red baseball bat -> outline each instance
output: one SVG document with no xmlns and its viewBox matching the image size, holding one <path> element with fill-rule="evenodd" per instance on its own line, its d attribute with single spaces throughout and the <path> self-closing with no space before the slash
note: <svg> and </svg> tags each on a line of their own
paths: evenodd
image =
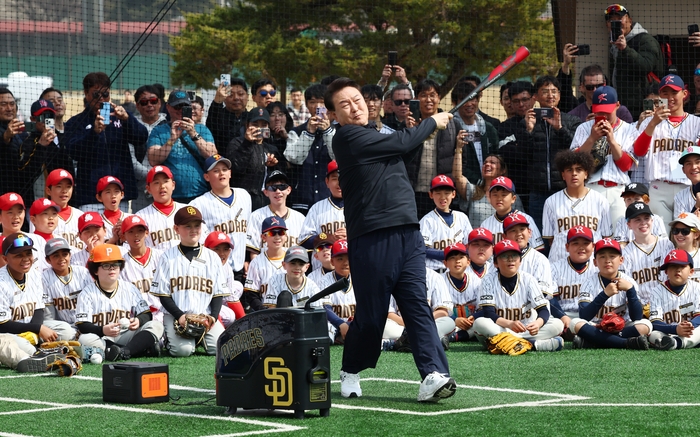
<svg viewBox="0 0 700 437">
<path fill-rule="evenodd" d="M 497 80 L 507 73 L 510 69 L 521 62 L 529 56 L 530 52 L 525 46 L 520 46 L 513 54 L 507 58 L 492 71 L 487 78 L 483 81 L 468 95 L 453 108 L 448 112 L 455 114 L 463 104 L 474 98 L 483 90 L 491 85 Z"/>
</svg>

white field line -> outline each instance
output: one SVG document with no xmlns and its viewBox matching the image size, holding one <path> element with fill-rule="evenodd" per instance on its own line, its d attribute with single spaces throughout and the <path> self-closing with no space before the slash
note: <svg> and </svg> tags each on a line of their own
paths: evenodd
<svg viewBox="0 0 700 437">
<path fill-rule="evenodd" d="M 25 414 L 36 413 L 43 413 L 48 411 L 66 409 L 75 408 L 72 406 L 57 406 L 55 407 L 43 408 L 39 409 L 23 410 L 14 411 L 0 412 L 0 416 L 5 415 Z"/>
<path fill-rule="evenodd" d="M 0 437 L 31 437 L 33 436 L 19 434 L 9 433 L 0 432 Z"/>
</svg>

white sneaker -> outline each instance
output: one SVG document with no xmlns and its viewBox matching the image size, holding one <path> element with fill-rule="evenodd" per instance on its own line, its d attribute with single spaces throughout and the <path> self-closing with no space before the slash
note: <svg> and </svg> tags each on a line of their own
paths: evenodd
<svg viewBox="0 0 700 437">
<path fill-rule="evenodd" d="M 536 351 L 562 351 L 564 344 L 563 338 L 559 336 L 556 336 L 550 339 L 538 340 L 534 341 L 534 346 Z"/>
<path fill-rule="evenodd" d="M 362 391 L 360 385 L 360 378 L 359 374 L 353 374 L 340 370 L 341 390 L 341 395 L 345 398 L 354 398 L 362 396 Z"/>
<path fill-rule="evenodd" d="M 436 371 L 426 376 L 419 388 L 418 399 L 419 402 L 437 402 L 441 399 L 449 398 L 454 395 L 457 388 L 455 380 L 449 377 Z"/>
</svg>

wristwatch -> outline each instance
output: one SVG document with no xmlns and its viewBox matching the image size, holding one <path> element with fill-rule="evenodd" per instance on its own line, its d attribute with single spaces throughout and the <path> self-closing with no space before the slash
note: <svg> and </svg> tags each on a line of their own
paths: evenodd
<svg viewBox="0 0 700 437">
<path fill-rule="evenodd" d="M 192 140 L 195 142 L 203 138 L 202 137 L 198 132 L 196 135 L 192 137 Z"/>
</svg>

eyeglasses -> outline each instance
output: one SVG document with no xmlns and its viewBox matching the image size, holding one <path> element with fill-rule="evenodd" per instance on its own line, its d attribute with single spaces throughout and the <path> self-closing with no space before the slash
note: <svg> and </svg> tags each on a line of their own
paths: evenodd
<svg viewBox="0 0 700 437">
<path fill-rule="evenodd" d="M 538 91 L 539 94 L 544 95 L 555 95 L 559 94 L 559 90 L 555 89 L 542 89 Z"/>
<path fill-rule="evenodd" d="M 271 185 L 266 187 L 266 190 L 274 192 L 278 190 L 282 191 L 287 189 L 291 185 L 285 184 L 274 184 L 276 185 Z"/>
<path fill-rule="evenodd" d="M 31 239 L 24 235 L 19 235 L 12 243 L 4 252 L 3 255 L 7 256 L 7 253 L 8 255 L 10 249 L 15 248 L 27 247 L 31 247 L 33 246 L 33 242 Z"/>
<path fill-rule="evenodd" d="M 511 104 L 518 105 L 525 104 L 529 103 L 532 99 L 530 96 L 529 98 L 517 99 L 512 99 L 510 100 Z"/>
<path fill-rule="evenodd" d="M 277 92 L 276 90 L 269 90 L 271 91 L 264 90 L 260 90 L 259 93 L 260 96 L 265 97 L 269 94 L 271 97 L 275 97 Z"/>
<path fill-rule="evenodd" d="M 516 261 L 514 260 L 520 259 L 520 255 L 511 253 L 507 254 L 501 255 L 499 257 L 507 262 Z"/>
<path fill-rule="evenodd" d="M 601 84 L 591 84 L 585 85 L 585 89 L 589 91 L 593 91 L 605 85 L 604 83 L 599 83 Z"/>
<path fill-rule="evenodd" d="M 121 263 L 102 263 L 101 265 L 100 263 L 100 268 L 104 270 L 109 271 L 119 269 L 121 268 Z"/>
<path fill-rule="evenodd" d="M 332 247 L 332 245 L 327 243 L 320 245 L 314 249 L 316 253 L 317 252 L 320 252 L 324 250 L 329 249 L 329 251 Z"/>
<path fill-rule="evenodd" d="M 283 229 L 275 229 L 264 232 L 263 234 L 269 237 L 278 236 L 284 236 L 286 235 L 286 231 Z"/>
<path fill-rule="evenodd" d="M 104 98 L 108 98 L 110 97 L 110 93 L 109 91 L 105 91 L 99 92 L 101 91 L 94 91 L 92 95 L 94 99 Z"/>
<path fill-rule="evenodd" d="M 672 235 L 678 235 L 680 234 L 684 236 L 688 236 L 691 232 L 697 232 L 693 229 L 689 228 L 672 228 L 671 231 Z"/>
<path fill-rule="evenodd" d="M 15 107 L 16 103 L 15 101 L 12 101 L 8 102 L 0 102 L 0 107 Z"/>
<path fill-rule="evenodd" d="M 152 97 L 154 98 L 147 99 L 145 98 L 141 99 L 138 101 L 139 105 L 143 106 L 147 106 L 149 104 L 154 105 L 154 106 L 158 104 L 159 99 L 156 97 Z"/>
<path fill-rule="evenodd" d="M 394 105 L 397 106 L 405 105 L 409 105 L 411 99 L 400 99 L 398 100 L 393 100 Z"/>
</svg>

